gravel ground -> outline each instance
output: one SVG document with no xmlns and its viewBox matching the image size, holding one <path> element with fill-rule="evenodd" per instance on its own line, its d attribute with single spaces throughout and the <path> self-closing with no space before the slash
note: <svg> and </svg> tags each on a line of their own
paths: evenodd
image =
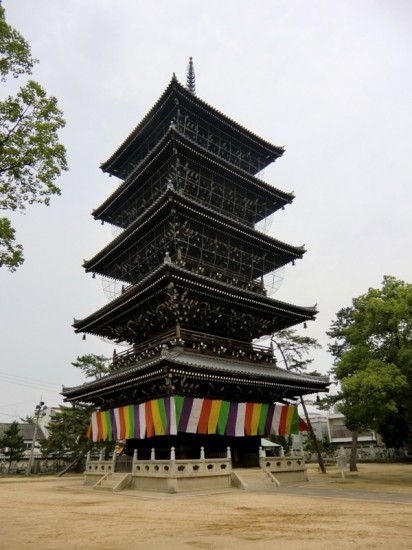
<svg viewBox="0 0 412 550">
<path fill-rule="evenodd" d="M 337 468 L 329 468 L 326 476 L 318 473 L 315 467 L 309 467 L 309 483 L 286 487 L 272 493 L 225 491 L 212 494 L 170 495 L 155 494 L 117 495 L 94 492 L 83 487 L 81 477 L 34 477 L 0 478 L 0 550 L 28 549 L 45 550 L 97 549 L 101 550 L 150 549 L 265 549 L 272 548 L 292 550 L 388 549 L 412 549 L 412 465 L 360 465 L 358 474 L 346 474 L 343 480 Z"/>
</svg>

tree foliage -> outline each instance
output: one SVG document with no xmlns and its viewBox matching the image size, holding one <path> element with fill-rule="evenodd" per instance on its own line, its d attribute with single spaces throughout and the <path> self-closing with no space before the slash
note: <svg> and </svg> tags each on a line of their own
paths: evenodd
<svg viewBox="0 0 412 550">
<path fill-rule="evenodd" d="M 52 416 L 48 425 L 49 438 L 40 443 L 43 456 L 52 456 L 57 459 L 63 459 L 79 466 L 84 456 L 96 445 L 87 437 L 87 433 L 90 423 L 91 415 L 93 411 L 93 407 L 85 404 L 77 404 L 72 407 L 64 406 L 60 406 L 59 411 Z M 109 371 L 110 360 L 101 355 L 89 354 L 78 357 L 72 365 L 80 369 L 86 378 L 100 378 Z M 104 448 L 109 448 L 111 444 L 103 444 Z"/>
<path fill-rule="evenodd" d="M 21 244 L 15 243 L 15 230 L 11 225 L 9 219 L 0 217 L 0 267 L 7 266 L 10 271 L 14 271 L 23 261 L 23 248 Z"/>
<path fill-rule="evenodd" d="M 35 416 L 31 415 L 27 415 L 24 417 L 20 418 L 21 422 L 25 424 L 35 425 L 36 420 Z"/>
<path fill-rule="evenodd" d="M 59 411 L 51 416 L 48 426 L 49 437 L 40 442 L 41 451 L 44 456 L 52 456 L 57 459 L 63 459 L 73 461 L 77 458 L 81 459 L 92 447 L 93 443 L 87 438 L 87 431 L 89 426 L 92 409 L 92 407 L 85 405 L 78 405 L 75 407 L 60 406 Z"/>
<path fill-rule="evenodd" d="M 15 420 L 6 431 L 5 429 L 3 436 L 0 439 L 0 449 L 7 458 L 9 463 L 9 470 L 14 461 L 18 461 L 23 455 L 25 448 L 24 439 L 20 431 L 18 423 Z"/>
<path fill-rule="evenodd" d="M 34 80 L 29 80 L 13 95 L 9 95 L 0 102 L 0 210 L 24 212 L 27 205 L 35 203 L 49 205 L 50 197 L 62 193 L 55 181 L 67 167 L 65 147 L 59 142 L 59 131 L 65 123 L 55 97 L 47 95 L 42 86 Z M 30 75 L 36 60 L 32 58 L 30 46 L 20 33 L 7 24 L 4 10 L 0 4 L 0 78 L 4 84 L 9 76 L 16 78 Z M 12 227 L 8 218 L 4 217 L 0 219 L 0 267 L 5 266 L 11 271 L 15 271 L 23 262 L 22 245 L 15 243 L 15 231 Z"/>
<path fill-rule="evenodd" d="M 355 432 L 370 429 L 377 430 L 385 436 L 385 426 L 399 422 L 403 427 L 396 431 L 403 436 L 403 444 L 412 433 L 412 404 L 410 397 L 412 390 L 412 286 L 391 276 L 385 276 L 380 289 L 370 288 L 366 293 L 352 300 L 352 305 L 339 311 L 328 333 L 332 341 L 328 348 L 334 357 L 334 372 L 341 385 L 339 410 L 345 415 L 347 428 Z"/>
<path fill-rule="evenodd" d="M 308 357 L 308 354 L 313 350 L 320 349 L 321 347 L 317 340 L 314 338 L 299 335 L 294 329 L 286 329 L 279 332 L 272 336 L 271 340 L 275 345 L 280 354 L 285 367 L 288 370 L 293 370 L 298 372 L 307 371 L 308 367 L 312 364 L 313 359 Z M 320 376 L 317 371 L 305 373 L 316 376 Z"/>
<path fill-rule="evenodd" d="M 299 335 L 294 329 L 287 329 L 272 335 L 271 342 L 275 345 L 277 350 L 280 354 L 286 370 L 306 371 L 308 367 L 314 360 L 307 357 L 310 351 L 322 348 L 317 340 L 313 338 Z M 322 456 L 321 451 L 316 439 L 304 399 L 300 395 L 300 402 L 304 412 L 309 431 L 312 436 L 318 458 L 319 466 L 323 474 L 326 473 L 325 465 Z M 314 376 L 321 376 L 316 370 L 308 374 Z"/>
<path fill-rule="evenodd" d="M 101 377 L 110 372 L 110 366 L 111 360 L 101 355 L 89 354 L 77 357 L 76 361 L 71 363 L 74 367 L 78 368 L 82 371 L 86 378 L 93 378 L 97 379 Z"/>
</svg>

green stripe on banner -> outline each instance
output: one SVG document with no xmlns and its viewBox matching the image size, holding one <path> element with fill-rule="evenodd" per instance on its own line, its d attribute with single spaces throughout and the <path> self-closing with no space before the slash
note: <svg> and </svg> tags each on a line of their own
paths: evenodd
<svg viewBox="0 0 412 550">
<path fill-rule="evenodd" d="M 230 409 L 230 402 L 222 400 L 220 411 L 218 419 L 218 424 L 217 426 L 219 435 L 224 435 L 225 433 L 226 428 Z"/>
<path fill-rule="evenodd" d="M 164 400 L 164 398 L 159 398 L 161 399 L 158 399 L 159 412 L 163 428 L 163 433 L 166 434 L 167 432 L 167 417 L 165 405 Z"/>
<path fill-rule="evenodd" d="M 258 430 L 258 435 L 262 435 L 261 436 L 265 434 L 265 426 L 267 418 L 268 410 L 268 404 L 262 404 L 260 415 Z"/>
<path fill-rule="evenodd" d="M 292 420 L 291 427 L 291 434 L 299 434 L 299 415 L 297 407 L 296 406 Z"/>
<path fill-rule="evenodd" d="M 180 421 L 185 397 L 179 396 L 175 395 L 177 396 L 174 396 L 175 403 L 176 417 L 176 425 L 178 429 Z"/>
<path fill-rule="evenodd" d="M 107 441 L 111 441 L 112 439 L 112 428 L 111 423 L 110 412 L 108 411 L 104 411 L 106 424 L 107 428 Z"/>
</svg>

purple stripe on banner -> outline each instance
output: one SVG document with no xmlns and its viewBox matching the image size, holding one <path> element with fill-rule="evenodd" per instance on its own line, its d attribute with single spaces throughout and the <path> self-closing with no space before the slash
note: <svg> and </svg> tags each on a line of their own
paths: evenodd
<svg viewBox="0 0 412 550">
<path fill-rule="evenodd" d="M 185 397 L 182 409 L 182 411 L 179 423 L 178 431 L 181 432 L 186 432 L 193 403 L 193 398 L 189 397 Z"/>
<path fill-rule="evenodd" d="M 232 402 L 231 401 L 226 430 L 226 435 L 231 436 L 235 436 L 236 428 L 236 421 L 237 417 L 238 403 Z"/>
<path fill-rule="evenodd" d="M 264 431 L 264 437 L 268 436 L 270 434 L 275 408 L 274 404 L 269 404 L 268 409 L 266 421 Z"/>
<path fill-rule="evenodd" d="M 139 410 L 139 406 L 140 405 L 136 404 L 134 406 L 134 436 L 136 439 L 140 439 L 140 425 Z"/>
<path fill-rule="evenodd" d="M 111 409 L 109 410 L 111 423 L 112 431 L 112 440 L 114 440 L 118 439 L 117 432 L 118 434 L 117 428 L 115 414 L 113 409 Z"/>
<path fill-rule="evenodd" d="M 170 435 L 171 415 L 171 411 L 170 396 L 166 396 L 164 399 L 164 403 L 166 415 L 166 424 L 165 435 Z"/>
</svg>

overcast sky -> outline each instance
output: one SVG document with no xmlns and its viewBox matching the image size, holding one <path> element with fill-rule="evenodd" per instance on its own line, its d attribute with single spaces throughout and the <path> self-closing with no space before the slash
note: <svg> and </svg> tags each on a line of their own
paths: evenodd
<svg viewBox="0 0 412 550">
<path fill-rule="evenodd" d="M 325 333 L 340 308 L 350 305 L 352 298 L 380 285 L 385 274 L 411 282 L 412 134 L 412 3 L 407 0 L 268 0 L 148 1 L 134 0 L 3 0 L 7 21 L 25 36 L 39 62 L 33 75 L 58 101 L 68 124 L 60 136 L 67 149 L 70 169 L 59 181 L 63 196 L 53 198 L 50 207 L 33 206 L 23 215 L 12 216 L 18 239 L 24 246 L 26 262 L 14 275 L 0 268 L 0 312 L 1 334 L 0 359 L 0 422 L 8 422 L 30 413 L 42 395 L 48 406 L 61 404 L 60 387 L 80 384 L 84 379 L 70 363 L 83 353 L 111 354 L 113 347 L 90 335 L 85 342 L 72 328 L 73 317 L 81 319 L 107 303 L 100 278 L 85 274 L 81 265 L 112 239 L 110 227 L 94 221 L 90 214 L 113 190 L 118 182 L 99 171 L 100 163 L 108 158 L 163 92 L 174 72 L 184 84 L 188 57 L 194 58 L 198 96 L 268 141 L 287 147 L 284 155 L 261 176 L 272 185 L 296 194 L 294 203 L 275 216 L 270 235 L 295 245 L 305 244 L 308 253 L 293 267 L 288 267 L 276 298 L 305 306 L 317 304 L 320 312 L 315 323 L 309 323 L 305 334 L 318 338 L 324 350 L 316 355 L 316 368 L 326 373 L 333 361 L 326 351 L 328 340 Z M 2 84 L 2 98 L 8 93 L 7 85 Z"/>
</svg>

